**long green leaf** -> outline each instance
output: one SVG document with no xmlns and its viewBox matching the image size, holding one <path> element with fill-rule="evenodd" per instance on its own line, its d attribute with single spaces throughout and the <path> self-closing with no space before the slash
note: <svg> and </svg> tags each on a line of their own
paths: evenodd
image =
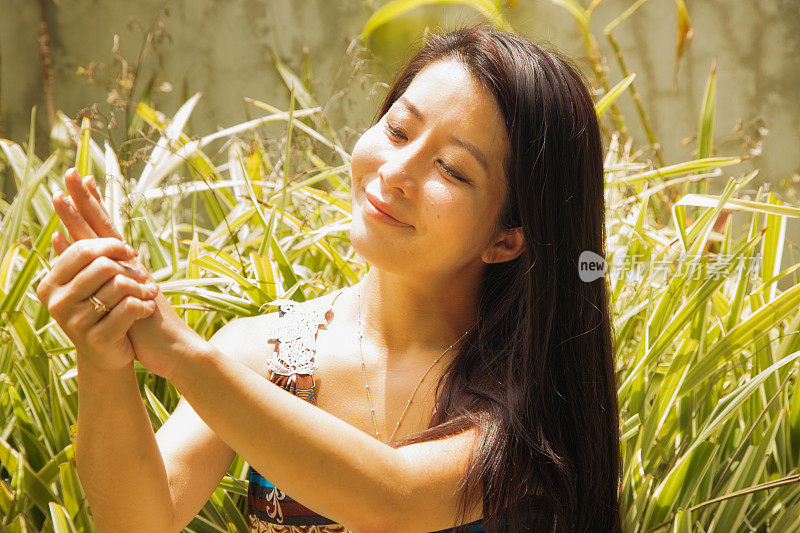
<svg viewBox="0 0 800 533">
<path fill-rule="evenodd" d="M 703 159 L 711 157 L 711 153 L 713 137 L 716 91 L 716 66 L 713 62 L 706 86 L 700 116 L 698 128 L 698 142 L 697 159 Z"/>
<path fill-rule="evenodd" d="M 392 0 L 372 14 L 366 23 L 362 31 L 361 38 L 366 39 L 379 27 L 409 11 L 424 5 L 462 4 L 471 7 L 480 13 L 489 21 L 496 26 L 506 31 L 513 31 L 498 5 L 490 0 Z"/>
<path fill-rule="evenodd" d="M 607 110 L 634 80 L 636 74 L 632 73 L 618 83 L 595 104 L 595 112 L 599 119 Z"/>
</svg>

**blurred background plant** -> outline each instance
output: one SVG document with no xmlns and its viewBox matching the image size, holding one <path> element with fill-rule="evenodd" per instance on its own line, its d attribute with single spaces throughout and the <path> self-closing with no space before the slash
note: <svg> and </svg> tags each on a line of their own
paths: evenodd
<svg viewBox="0 0 800 533">
<path fill-rule="evenodd" d="M 288 105 L 279 108 L 258 99 L 246 98 L 246 121 L 195 137 L 188 124 L 202 97 L 182 86 L 181 104 L 168 114 L 159 110 L 154 96 L 175 91 L 168 82 L 142 72 L 145 59 L 160 57 L 159 46 L 170 39 L 158 17 L 143 32 L 137 61 L 125 60 L 116 37 L 111 64 L 89 63 L 79 72 L 106 92 L 105 105 L 84 109 L 75 120 L 55 109 L 45 158 L 37 157 L 36 109 L 32 109 L 27 141 L 0 140 L 0 159 L 14 180 L 16 193 L 11 202 L 1 201 L 0 259 L 0 528 L 10 531 L 93 531 L 91 517 L 74 468 L 74 432 L 77 410 L 74 347 L 35 297 L 35 287 L 54 259 L 49 237 L 60 225 L 49 201 L 70 165 L 99 178 L 107 210 L 188 324 L 206 338 L 230 319 L 273 311 L 275 299 L 305 300 L 356 282 L 369 267 L 350 248 L 349 150 L 358 132 L 332 121 L 315 97 L 310 57 L 306 51 L 297 73 L 271 49 L 270 58 L 287 91 Z M 584 71 L 593 88 L 606 143 L 607 278 L 613 306 L 622 436 L 622 514 L 626 531 L 800 531 L 800 395 L 796 394 L 800 338 L 800 286 L 796 263 L 781 271 L 788 219 L 800 217 L 800 210 L 760 187 L 752 200 L 742 194 L 758 173 L 738 165 L 760 150 L 759 119 L 739 124 L 733 133 L 714 139 L 717 70 L 712 64 L 697 114 L 697 133 L 683 141 L 696 148 L 690 160 L 669 160 L 648 117 L 659 101 L 643 101 L 615 36 L 648 0 L 637 0 L 600 29 L 613 54 L 604 57 L 592 19 L 603 1 L 549 0 L 575 21 L 585 53 Z M 395 0 L 367 5 L 361 37 L 348 51 L 354 72 L 379 90 L 386 86 L 368 72 L 365 63 L 398 64 L 409 50 L 401 46 L 436 29 L 418 16 L 420 5 L 435 10 L 458 2 L 498 27 L 525 32 L 508 21 L 516 1 Z M 238 455 L 224 479 L 187 531 L 245 531 L 246 464 Z M 137 366 L 137 377 L 155 430 L 159 428 L 179 401 L 173 385 Z M 649 0 L 673 4 L 675 11 L 674 84 L 694 30 L 683 0 Z M 619 101 L 633 100 L 633 121 L 622 114 Z M 620 75 L 612 75 L 607 63 L 615 62 Z"/>
</svg>

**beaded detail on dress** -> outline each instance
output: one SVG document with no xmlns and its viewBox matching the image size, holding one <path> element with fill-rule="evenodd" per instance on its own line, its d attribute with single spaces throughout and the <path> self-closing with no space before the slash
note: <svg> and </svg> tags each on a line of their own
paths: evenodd
<svg viewBox="0 0 800 533">
<path fill-rule="evenodd" d="M 272 372 L 286 376 L 299 373 L 311 375 L 319 367 L 314 360 L 316 348 L 316 339 L 317 330 L 320 325 L 327 325 L 328 321 L 327 315 L 330 310 L 330 304 L 327 297 L 321 297 L 314 300 L 300 303 L 289 300 L 277 300 L 281 320 L 277 320 L 275 332 L 271 341 L 276 340 L 280 342 L 280 349 L 276 349 L 271 359 L 267 362 L 267 366 Z"/>
</svg>

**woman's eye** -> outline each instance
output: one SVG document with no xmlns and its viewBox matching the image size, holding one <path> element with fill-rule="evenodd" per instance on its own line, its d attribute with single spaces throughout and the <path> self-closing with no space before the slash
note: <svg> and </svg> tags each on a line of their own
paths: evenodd
<svg viewBox="0 0 800 533">
<path fill-rule="evenodd" d="M 386 129 L 389 133 L 391 135 L 398 138 L 405 140 L 405 136 L 403 132 L 397 128 L 388 123 L 386 123 Z"/>
<path fill-rule="evenodd" d="M 445 172 L 451 176 L 459 181 L 467 183 L 469 181 L 467 180 L 462 177 L 456 172 L 449 168 L 447 165 L 440 161 L 440 163 Z"/>
</svg>

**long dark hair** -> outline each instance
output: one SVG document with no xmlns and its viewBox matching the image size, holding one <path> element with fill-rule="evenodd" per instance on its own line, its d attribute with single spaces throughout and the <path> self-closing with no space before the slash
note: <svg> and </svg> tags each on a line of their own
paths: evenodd
<svg viewBox="0 0 800 533">
<path fill-rule="evenodd" d="M 605 211 L 602 142 L 592 99 L 578 70 L 560 55 L 521 36 L 480 25 L 447 33 L 430 35 L 391 87 L 376 116 L 376 124 L 405 91 L 417 73 L 432 62 L 456 58 L 494 96 L 504 116 L 511 149 L 504 166 L 508 195 L 494 228 L 522 228 L 526 250 L 514 260 L 486 265 L 479 289 L 478 326 L 467 337 L 436 387 L 436 411 L 427 429 L 391 443 L 395 447 L 442 438 L 475 426 L 479 430 L 469 467 L 462 481 L 463 496 L 455 524 L 464 524 L 470 500 L 483 501 L 483 525 L 487 531 L 620 531 L 619 496 L 619 424 L 611 325 L 605 277 L 586 283 L 579 278 L 578 257 L 586 249 L 605 257 Z M 550 519 L 523 523 L 533 511 L 543 512 Z"/>
</svg>

